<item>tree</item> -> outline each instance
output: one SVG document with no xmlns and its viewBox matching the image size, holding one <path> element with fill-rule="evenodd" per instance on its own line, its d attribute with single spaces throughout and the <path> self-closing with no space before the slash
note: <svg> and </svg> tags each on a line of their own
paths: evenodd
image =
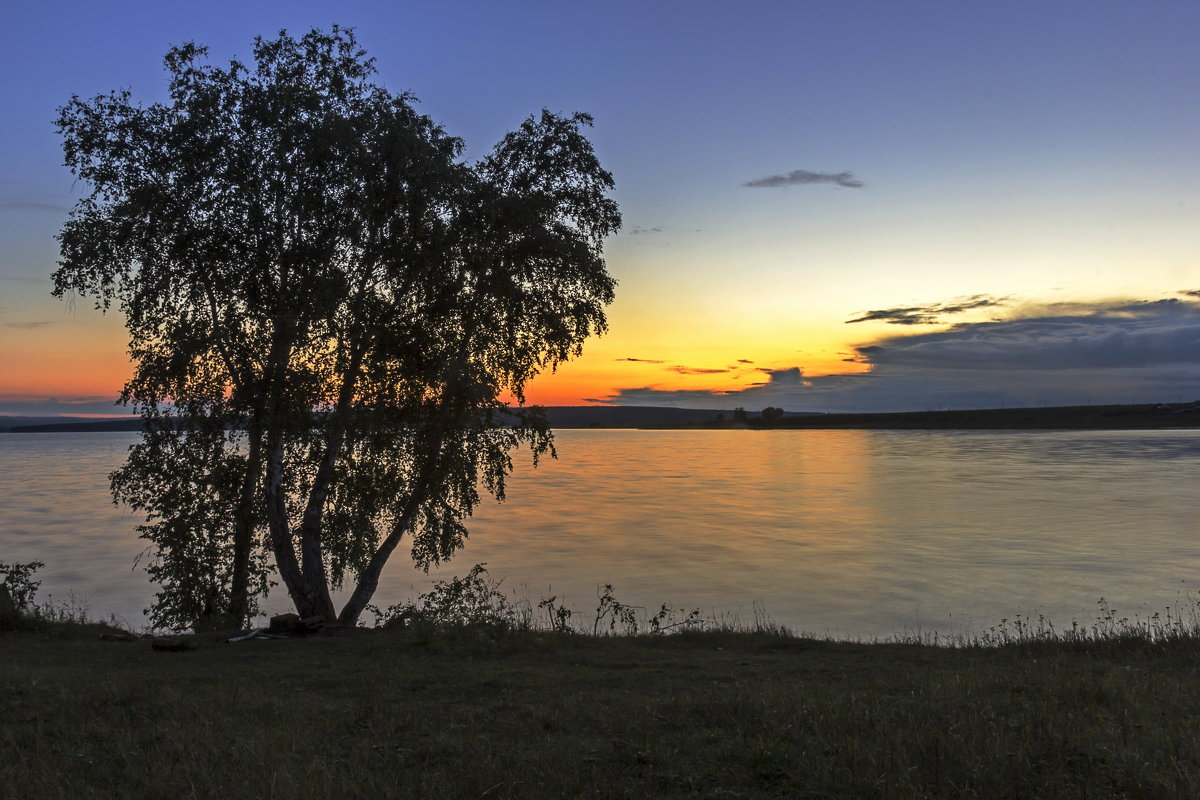
<svg viewBox="0 0 1200 800">
<path fill-rule="evenodd" d="M 104 311 L 117 302 L 126 317 L 134 371 L 121 396 L 144 416 L 145 436 L 112 478 L 113 496 L 148 515 L 141 534 L 152 543 L 151 575 L 165 581 L 154 610 L 156 622 L 181 628 L 209 616 L 244 622 L 268 584 L 270 560 L 300 613 L 355 623 L 400 539 L 409 535 L 414 561 L 426 568 L 451 556 L 468 535 L 462 521 L 479 502 L 479 485 L 502 500 L 513 447 L 528 445 L 534 458 L 554 451 L 541 411 L 523 406 L 528 379 L 580 353 L 584 339 L 603 330 L 614 287 L 602 257 L 602 241 L 621 225 L 611 181 L 581 129 L 592 124 L 587 114 L 532 116 L 475 164 L 461 161 L 462 142 L 414 110 L 410 94 L 393 94 L 371 82 L 374 68 L 349 29 L 336 28 L 254 42 L 252 67 L 233 61 L 224 69 L 205 64 L 206 49 L 190 43 L 168 51 L 169 102 L 142 106 L 126 90 L 66 104 L 58 117 L 67 165 L 90 189 L 62 229 L 55 295 L 90 295 Z M 330 593 L 347 583 L 351 600 L 336 613 Z"/>
<path fill-rule="evenodd" d="M 773 424 L 783 417 L 785 412 L 782 408 L 767 406 L 769 407 L 764 408 L 761 414 L 762 422 L 767 425 Z"/>
</svg>

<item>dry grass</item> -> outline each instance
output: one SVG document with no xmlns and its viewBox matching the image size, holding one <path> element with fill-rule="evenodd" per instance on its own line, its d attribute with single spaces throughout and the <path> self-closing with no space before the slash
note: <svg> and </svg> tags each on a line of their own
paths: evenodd
<svg viewBox="0 0 1200 800">
<path fill-rule="evenodd" d="M 0 759 L 0 795 L 16 797 L 684 797 L 1200 797 L 1200 641 L 1189 636 L 1156 641 L 1127 637 L 1088 642 L 1026 641 L 991 647 L 836 643 L 764 633 L 690 632 L 672 636 L 602 637 L 467 626 L 438 629 L 419 626 L 294 640 L 209 644 L 187 653 L 154 653 L 145 642 L 97 642 L 94 632 L 18 632 L 0 636 L 0 751 L 17 756 Z"/>
</svg>

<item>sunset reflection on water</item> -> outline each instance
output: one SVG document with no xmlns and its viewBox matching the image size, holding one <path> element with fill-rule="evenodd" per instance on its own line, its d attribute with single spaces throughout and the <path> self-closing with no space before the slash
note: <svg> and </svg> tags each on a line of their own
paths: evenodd
<svg viewBox="0 0 1200 800">
<path fill-rule="evenodd" d="M 599 585 L 612 583 L 618 600 L 655 609 L 663 603 L 748 622 L 759 603 L 772 619 L 809 632 L 872 636 L 913 630 L 951 632 L 979 630 L 1017 613 L 1046 613 L 1060 623 L 1090 618 L 1101 595 L 1124 614 L 1148 614 L 1176 604 L 1199 565 L 1200 501 L 1193 490 L 1200 475 L 1200 431 L 1036 432 L 569 430 L 556 433 L 560 458 L 534 469 L 518 454 L 506 504 L 485 501 L 469 524 L 472 537 L 452 562 L 427 576 L 411 567 L 403 544 L 392 559 L 375 602 L 382 606 L 414 596 L 439 577 L 465 574 L 472 564 L 483 561 L 508 589 L 533 601 L 553 594 L 590 618 Z M 137 625 L 154 589 L 131 563 L 142 547 L 133 530 L 137 519 L 110 504 L 105 475 L 119 464 L 133 434 L 0 434 L 0 560 L 45 561 L 43 595 L 86 594 L 95 613 L 117 612 Z M 266 603 L 267 610 L 287 610 L 287 596 L 279 589 Z"/>
</svg>

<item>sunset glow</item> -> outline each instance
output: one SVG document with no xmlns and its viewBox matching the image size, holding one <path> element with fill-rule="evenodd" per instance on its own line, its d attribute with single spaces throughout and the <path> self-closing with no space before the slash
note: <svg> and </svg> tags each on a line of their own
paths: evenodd
<svg viewBox="0 0 1200 800">
<path fill-rule="evenodd" d="M 120 10 L 80 2 L 67 9 L 24 5 L 10 10 L 3 43 L 5 81 L 0 198 L 0 415 L 108 414 L 129 372 L 120 313 L 49 298 L 58 231 L 82 190 L 64 168 L 51 119 L 66 100 L 126 87 L 146 103 L 164 99 L 163 53 L 189 38 L 209 46 L 213 62 L 247 57 L 253 35 L 339 24 L 355 28 L 389 90 L 412 90 L 424 112 L 464 139 L 471 160 L 538 109 L 591 112 L 596 153 L 615 177 L 625 227 L 605 245 L 609 269 L 619 282 L 606 336 L 588 341 L 582 357 L 532 381 L 526 399 L 548 406 L 605 403 L 691 407 L 848 411 L 1200 398 L 1200 89 L 1194 43 L 1200 8 L 1193 4 L 1072 3 L 926 4 L 915 10 L 888 3 L 641 4 L 460 3 L 414 8 L 371 2 L 251 6 L 231 3 L 123 3 Z"/>
</svg>

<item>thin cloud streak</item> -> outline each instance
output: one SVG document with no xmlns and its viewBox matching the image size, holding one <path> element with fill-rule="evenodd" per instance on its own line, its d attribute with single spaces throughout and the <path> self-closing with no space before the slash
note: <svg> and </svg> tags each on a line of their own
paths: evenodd
<svg viewBox="0 0 1200 800">
<path fill-rule="evenodd" d="M 846 324 L 851 324 L 870 321 L 880 321 L 896 325 L 915 325 L 940 324 L 942 316 L 962 313 L 981 308 L 1006 306 L 1008 298 L 995 298 L 988 295 L 974 295 L 967 297 L 959 298 L 946 303 L 872 310 L 862 312 L 854 319 L 846 320 Z"/>
<path fill-rule="evenodd" d="M 746 182 L 741 185 L 750 188 L 776 188 L 797 185 L 821 184 L 826 183 L 846 188 L 862 188 L 865 184 L 854 177 L 851 172 L 829 173 L 822 173 L 803 170 L 795 170 L 788 173 L 772 175 Z"/>
<path fill-rule="evenodd" d="M 727 368 L 701 368 L 676 365 L 666 368 L 670 371 L 685 375 L 710 374 L 723 374 L 731 371 Z"/>
<path fill-rule="evenodd" d="M 52 397 L 12 394 L 0 394 L 0 415 L 15 416 L 32 416 L 41 417 L 87 415 L 113 416 L 118 417 L 131 416 L 128 408 L 120 405 L 114 397 L 94 396 L 64 397 Z"/>
</svg>

